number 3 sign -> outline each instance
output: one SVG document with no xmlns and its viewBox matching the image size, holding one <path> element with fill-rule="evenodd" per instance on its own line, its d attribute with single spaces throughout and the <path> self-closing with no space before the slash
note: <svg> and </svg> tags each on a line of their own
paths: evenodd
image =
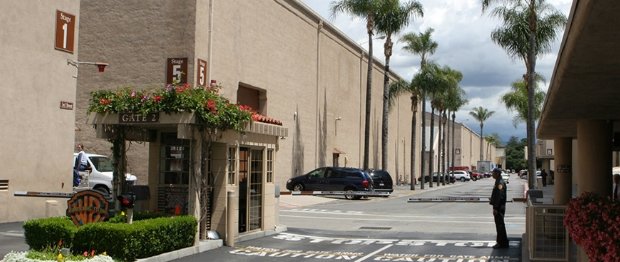
<svg viewBox="0 0 620 262">
<path fill-rule="evenodd" d="M 55 45 L 55 49 L 71 53 L 73 53 L 74 49 L 75 28 L 76 20 L 74 15 L 64 12 L 57 10 L 56 12 Z"/>
</svg>

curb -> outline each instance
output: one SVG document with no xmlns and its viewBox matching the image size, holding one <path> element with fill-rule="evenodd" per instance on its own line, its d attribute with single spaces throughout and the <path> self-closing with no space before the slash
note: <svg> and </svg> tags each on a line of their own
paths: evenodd
<svg viewBox="0 0 620 262">
<path fill-rule="evenodd" d="M 217 240 L 206 240 L 200 241 L 198 245 L 193 246 L 169 252 L 146 258 L 138 259 L 135 261 L 142 262 L 162 262 L 169 261 L 189 256 L 200 253 L 219 248 L 223 246 L 223 240 L 219 239 Z"/>
</svg>

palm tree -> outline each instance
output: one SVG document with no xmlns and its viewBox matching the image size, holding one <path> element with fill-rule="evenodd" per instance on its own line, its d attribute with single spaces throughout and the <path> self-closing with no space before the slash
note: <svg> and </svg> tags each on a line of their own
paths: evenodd
<svg viewBox="0 0 620 262">
<path fill-rule="evenodd" d="M 389 101 L 390 111 L 394 102 L 395 98 L 405 93 L 409 93 L 411 96 L 412 121 L 411 124 L 411 138 L 410 149 L 411 147 L 410 156 L 411 163 L 410 170 L 410 189 L 415 190 L 416 177 L 415 174 L 415 156 L 416 136 L 417 114 L 419 103 L 419 99 L 421 95 L 421 89 L 417 86 L 402 80 L 398 81 L 390 84 Z"/>
<path fill-rule="evenodd" d="M 465 93 L 462 88 L 458 87 L 458 88 L 450 90 L 450 95 L 448 96 L 447 105 L 448 111 L 452 113 L 452 135 L 451 139 L 452 145 L 452 149 L 447 151 L 451 152 L 451 158 L 452 162 L 450 164 L 451 167 L 454 167 L 455 154 L 454 145 L 455 138 L 454 137 L 455 133 L 454 129 L 455 125 L 455 117 L 456 117 L 455 113 L 464 105 L 468 103 L 467 99 L 465 99 Z"/>
<path fill-rule="evenodd" d="M 528 171 L 532 175 L 536 170 L 535 148 L 535 137 L 534 108 L 535 92 L 534 88 L 527 88 L 535 85 L 535 77 L 536 57 L 540 54 L 546 53 L 550 51 L 551 44 L 556 38 L 558 29 L 562 29 L 566 23 L 566 17 L 543 0 L 482 0 L 482 10 L 483 12 L 493 4 L 500 4 L 491 14 L 500 18 L 504 21 L 504 26 L 492 32 L 491 38 L 506 50 L 511 57 L 518 57 L 525 62 L 526 70 L 526 74 L 524 77 L 526 84 L 528 103 L 527 119 Z M 531 175 L 528 181 L 529 188 L 536 189 L 535 177 Z"/>
<path fill-rule="evenodd" d="M 490 155 L 490 150 L 491 146 L 493 146 L 497 147 L 500 143 L 500 139 L 498 134 L 496 133 L 494 133 L 490 135 L 485 137 L 484 139 L 487 143 L 487 155 Z"/>
<path fill-rule="evenodd" d="M 466 103 L 464 90 L 458 85 L 449 89 L 446 95 L 445 100 L 445 109 L 446 129 L 447 133 L 446 138 L 446 149 L 444 150 L 446 158 L 446 162 L 443 166 L 454 166 L 454 149 L 450 150 L 450 142 L 452 142 L 452 149 L 454 146 L 454 117 L 453 120 L 452 127 L 452 131 L 450 129 L 450 113 L 454 114 L 460 107 Z M 450 137 L 450 131 L 452 133 L 452 137 Z M 451 165 L 450 159 L 452 159 L 452 163 Z"/>
<path fill-rule="evenodd" d="M 478 106 L 480 107 L 472 108 L 474 109 L 468 113 L 477 120 L 480 124 L 480 159 L 478 160 L 484 160 L 483 153 L 483 131 L 484 121 L 485 121 L 492 116 L 495 112 L 482 107 L 483 106 Z"/>
<path fill-rule="evenodd" d="M 362 18 L 366 20 L 366 27 L 368 35 L 368 61 L 366 93 L 365 118 L 364 150 L 363 163 L 363 168 L 368 170 L 369 155 L 370 123 L 370 119 L 372 88 L 371 84 L 372 82 L 373 37 L 375 26 L 375 20 L 381 1 L 377 0 L 341 0 L 331 2 L 331 13 L 334 17 L 336 14 L 345 12 L 358 17 Z"/>
<path fill-rule="evenodd" d="M 421 59 L 420 65 L 420 69 L 423 70 L 427 63 L 427 55 L 435 54 L 434 53 L 439 45 L 431 39 L 431 35 L 434 29 L 430 28 L 423 33 L 418 34 L 410 33 L 404 35 L 400 40 L 406 43 L 403 49 L 409 52 L 420 55 Z M 424 89 L 425 87 L 420 84 L 414 84 L 412 80 L 412 86 L 419 91 L 418 96 L 414 98 L 414 94 L 412 94 L 412 109 L 415 105 L 414 115 L 412 117 L 412 137 L 415 137 L 416 116 L 417 110 L 417 104 L 420 97 L 422 100 L 422 119 L 421 130 L 422 134 L 421 159 L 421 165 L 420 176 L 424 177 L 425 171 L 425 158 L 426 138 L 425 140 L 426 133 L 425 129 L 426 97 Z M 413 152 L 414 144 L 412 144 L 411 163 L 412 175 L 415 167 L 415 152 Z M 424 189 L 424 184 L 422 181 L 421 185 L 421 189 Z"/>
<path fill-rule="evenodd" d="M 447 106 L 447 102 L 449 98 L 451 91 L 459 88 L 458 84 L 462 79 L 463 76 L 461 72 L 457 71 L 445 66 L 440 71 L 440 78 L 438 84 L 439 85 L 433 94 L 433 97 L 431 102 L 432 110 L 437 109 L 440 121 L 438 124 L 438 172 L 445 173 L 445 151 L 444 147 L 445 143 L 445 117 Z M 446 184 L 441 176 L 441 182 L 438 178 L 437 184 L 441 183 Z M 434 117 L 434 113 L 432 114 L 431 122 L 433 122 Z M 431 133 L 431 141 L 434 138 Z M 431 132 L 433 131 L 432 127 Z"/>
<path fill-rule="evenodd" d="M 393 34 L 396 34 L 408 25 L 411 17 L 416 15 L 423 16 L 422 4 L 414 0 L 408 2 L 401 6 L 399 0 L 383 0 L 379 13 L 379 14 L 376 18 L 376 25 L 377 31 L 385 34 L 386 38 L 384 46 L 385 61 L 384 70 L 384 85 L 383 100 L 382 123 L 382 168 L 386 171 L 388 163 L 388 149 L 388 120 L 389 116 L 388 111 L 389 87 L 388 85 L 389 79 L 389 64 L 392 51 L 393 42 L 391 40 Z"/>
<path fill-rule="evenodd" d="M 505 94 L 501 97 L 501 101 L 505 104 L 507 109 L 511 111 L 516 111 L 516 115 L 513 119 L 513 125 L 516 127 L 519 122 L 527 122 L 528 109 L 527 90 L 526 85 L 528 84 L 523 80 L 518 80 L 512 83 L 512 90 Z M 545 98 L 546 94 L 545 92 L 541 90 L 538 84 L 539 82 L 544 80 L 541 75 L 537 75 L 537 83 L 535 87 L 534 112 L 534 118 L 538 119 L 540 116 L 542 108 L 542 104 Z"/>
</svg>

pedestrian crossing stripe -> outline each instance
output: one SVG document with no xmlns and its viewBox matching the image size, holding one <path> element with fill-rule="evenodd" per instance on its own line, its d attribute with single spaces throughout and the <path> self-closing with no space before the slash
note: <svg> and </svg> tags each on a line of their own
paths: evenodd
<svg viewBox="0 0 620 262">
<path fill-rule="evenodd" d="M 300 241 L 305 240 L 311 243 L 328 243 L 340 245 L 381 245 L 392 244 L 396 246 L 430 246 L 443 247 L 447 246 L 464 247 L 491 247 L 497 243 L 494 241 L 466 240 L 433 240 L 411 239 L 383 239 L 361 238 L 343 238 L 325 237 L 285 233 L 281 233 L 274 236 L 272 238 L 289 241 Z M 521 241 L 510 241 L 509 245 L 513 247 L 518 247 L 521 245 Z"/>
</svg>

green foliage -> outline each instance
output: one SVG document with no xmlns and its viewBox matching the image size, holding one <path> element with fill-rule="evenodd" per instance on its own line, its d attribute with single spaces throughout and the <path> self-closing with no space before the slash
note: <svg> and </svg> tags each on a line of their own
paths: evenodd
<svg viewBox="0 0 620 262">
<path fill-rule="evenodd" d="M 132 261 L 138 258 L 142 258 L 152 256 L 190 246 L 194 245 L 194 239 L 197 226 L 197 222 L 195 218 L 190 216 L 183 216 L 179 217 L 171 217 L 150 219 L 137 221 L 132 224 L 118 223 L 95 223 L 82 226 L 75 236 L 72 249 L 73 253 L 80 253 L 85 251 L 96 250 L 100 253 L 104 251 L 115 259 L 119 259 L 125 261 Z"/>
<path fill-rule="evenodd" d="M 25 222 L 23 226 L 25 234 L 26 243 L 30 246 L 31 249 L 38 250 L 43 250 L 51 248 L 56 248 L 69 247 L 74 236 L 78 229 L 68 217 L 55 217 L 51 218 L 34 219 Z"/>
<path fill-rule="evenodd" d="M 210 128 L 215 128 L 223 130 L 232 129 L 239 131 L 243 130 L 245 126 L 251 119 L 252 113 L 249 107 L 232 104 L 225 98 L 218 94 L 219 87 L 206 89 L 202 88 L 191 88 L 187 85 L 175 86 L 169 85 L 165 88 L 154 89 L 150 90 L 137 90 L 127 87 L 116 90 L 100 90 L 92 92 L 89 104 L 88 112 L 105 113 L 116 113 L 129 112 L 145 114 L 162 112 L 166 113 L 187 112 L 195 112 L 200 122 Z"/>
<path fill-rule="evenodd" d="M 512 136 L 506 145 L 506 164 L 507 168 L 519 170 L 525 169 L 527 167 L 525 157 L 524 149 L 526 145 L 526 140 L 524 139 L 519 140 L 517 137 Z"/>
<path fill-rule="evenodd" d="M 39 252 L 32 255 L 36 257 L 51 256 L 55 259 L 62 247 L 71 248 L 72 254 L 82 254 L 86 252 L 92 255 L 106 252 L 115 259 L 125 261 L 132 261 L 138 258 L 148 257 L 194 245 L 197 222 L 195 218 L 191 216 L 161 217 L 150 219 L 143 219 L 149 217 L 162 216 L 158 213 L 137 213 L 136 219 L 142 219 L 131 224 L 103 222 L 89 224 L 79 227 L 75 226 L 67 217 L 47 218 L 30 220 L 24 223 L 26 241 L 31 249 Z M 115 216 L 115 220 L 121 220 L 120 216 Z"/>
<path fill-rule="evenodd" d="M 133 217 L 133 221 L 137 221 L 141 220 L 157 218 L 162 217 L 167 217 L 171 215 L 159 212 L 143 211 L 142 212 L 138 212 L 134 213 Z M 109 218 L 107 222 L 114 223 L 124 223 L 127 221 L 127 217 L 125 214 L 117 213 L 116 215 L 110 218 Z"/>
</svg>

